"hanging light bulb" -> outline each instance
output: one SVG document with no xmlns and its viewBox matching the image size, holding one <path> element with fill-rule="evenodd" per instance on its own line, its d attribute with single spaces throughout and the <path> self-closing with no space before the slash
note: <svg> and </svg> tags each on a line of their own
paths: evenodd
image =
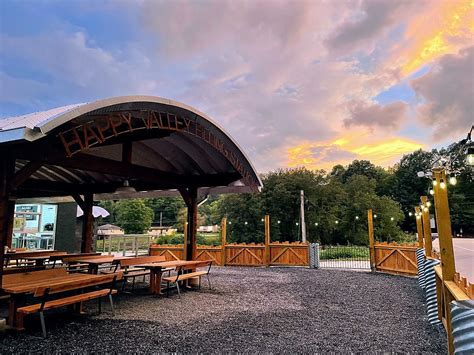
<svg viewBox="0 0 474 355">
<path fill-rule="evenodd" d="M 279 224 L 282 222 L 279 220 L 276 222 Z"/>
<path fill-rule="evenodd" d="M 316 222 L 313 224 L 316 226 L 318 226 L 318 223 Z"/>
<path fill-rule="evenodd" d="M 446 182 L 445 184 L 444 180 L 441 179 L 440 182 L 440 187 L 441 189 L 445 189 L 446 187 Z"/>
<path fill-rule="evenodd" d="M 466 160 L 467 164 L 471 166 L 474 166 L 474 147 L 470 147 L 467 149 Z"/>
<path fill-rule="evenodd" d="M 393 221 L 394 221 L 394 217 L 391 217 L 390 220 Z"/>
<path fill-rule="evenodd" d="M 427 207 L 430 207 L 431 206 L 431 202 L 429 201 L 427 201 L 426 204 Z"/>
<path fill-rule="evenodd" d="M 230 221 L 228 221 L 228 224 L 231 225 L 233 223 Z"/>
<path fill-rule="evenodd" d="M 263 219 L 262 217 L 261 222 L 264 222 L 264 218 Z"/>
<path fill-rule="evenodd" d="M 437 181 L 436 180 L 432 180 L 434 181 L 432 182 L 433 186 L 437 186 Z"/>
<path fill-rule="evenodd" d="M 455 185 L 457 184 L 457 178 L 455 176 L 451 176 L 449 179 L 449 183 L 454 186 Z"/>
<path fill-rule="evenodd" d="M 375 220 L 377 217 L 377 215 L 375 213 L 373 217 L 374 217 Z"/>
<path fill-rule="evenodd" d="M 335 224 L 339 224 L 339 220 L 338 222 L 336 219 Z"/>
<path fill-rule="evenodd" d="M 424 210 L 424 212 L 428 212 L 429 211 L 428 207 L 425 207 Z"/>
<path fill-rule="evenodd" d="M 420 204 L 420 208 L 422 209 L 426 206 L 423 204 L 424 203 Z"/>
<path fill-rule="evenodd" d="M 246 221 L 243 223 L 246 225 L 248 225 L 248 222 Z"/>
<path fill-rule="evenodd" d="M 418 215 L 416 217 L 416 219 L 420 220 L 418 219 L 422 218 Z"/>
<path fill-rule="evenodd" d="M 429 190 L 430 195 L 434 195 L 434 190 L 432 189 Z"/>
<path fill-rule="evenodd" d="M 411 217 L 413 215 L 412 212 L 409 212 L 409 216 Z"/>
<path fill-rule="evenodd" d="M 296 226 L 300 225 L 298 224 L 300 223 L 296 222 Z"/>
<path fill-rule="evenodd" d="M 359 216 L 356 216 L 355 219 L 358 220 L 359 220 Z"/>
</svg>

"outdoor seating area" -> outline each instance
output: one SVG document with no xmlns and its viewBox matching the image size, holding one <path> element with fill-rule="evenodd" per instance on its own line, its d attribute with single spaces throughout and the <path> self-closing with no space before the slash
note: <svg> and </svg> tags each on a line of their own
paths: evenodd
<svg viewBox="0 0 474 355">
<path fill-rule="evenodd" d="M 70 312 L 50 313 L 46 315 L 48 337 L 42 340 L 40 322 L 35 317 L 24 333 L 8 332 L 0 341 L 0 352 L 24 352 L 33 350 L 43 352 L 80 352 L 86 349 L 90 352 L 208 352 L 213 349 L 225 352 L 295 352 L 299 353 L 352 352 L 447 353 L 444 329 L 431 327 L 425 320 L 423 294 L 418 288 L 416 279 L 368 272 L 335 270 L 315 270 L 300 268 L 268 268 L 218 267 L 212 269 L 212 290 L 204 286 L 200 292 L 184 292 L 180 298 L 149 295 L 148 283 L 137 282 L 135 292 L 114 294 L 115 317 L 107 306 L 100 315 L 80 316 Z M 85 302 L 85 309 L 93 314 L 98 312 L 96 301 Z"/>
<path fill-rule="evenodd" d="M 131 257 L 102 255 L 97 253 L 70 254 L 59 251 L 11 251 L 5 259 L 5 266 L 1 292 L 2 300 L 8 304 L 6 317 L 10 329 L 23 332 L 31 323 L 26 324 L 25 318 L 39 312 L 43 337 L 47 336 L 44 312 L 54 309 L 68 307 L 77 313 L 81 313 L 83 302 L 98 299 L 99 313 L 101 309 L 101 298 L 108 297 L 113 314 L 114 309 L 112 296 L 126 289 L 127 280 L 131 279 L 133 292 L 136 277 L 147 277 L 150 294 L 162 294 L 162 284 L 166 285 L 168 296 L 170 284 L 177 288 L 180 297 L 180 287 L 191 288 L 191 282 L 194 278 L 200 289 L 202 275 L 209 275 L 212 261 L 188 261 L 182 260 L 166 261 L 165 256 L 153 256 Z M 162 280 L 163 273 L 167 273 L 167 278 Z M 206 271 L 200 271 L 202 267 L 206 267 Z M 30 261 L 35 262 L 32 266 Z"/>
</svg>

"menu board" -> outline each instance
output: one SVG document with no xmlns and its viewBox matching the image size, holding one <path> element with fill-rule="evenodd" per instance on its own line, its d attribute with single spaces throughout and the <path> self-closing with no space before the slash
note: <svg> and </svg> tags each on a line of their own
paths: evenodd
<svg viewBox="0 0 474 355">
<path fill-rule="evenodd" d="M 38 212 L 38 205 L 17 205 L 16 208 L 16 212 L 20 212 L 22 213 L 22 217 L 27 221 L 33 221 L 37 220 L 38 216 L 37 214 L 27 214 L 27 212 L 36 213 Z"/>
</svg>

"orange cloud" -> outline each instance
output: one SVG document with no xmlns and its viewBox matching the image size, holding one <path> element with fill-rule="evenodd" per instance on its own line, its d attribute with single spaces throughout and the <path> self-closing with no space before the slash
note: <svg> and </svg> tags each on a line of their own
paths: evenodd
<svg viewBox="0 0 474 355">
<path fill-rule="evenodd" d="M 369 135 L 362 132 L 358 132 L 354 134 L 338 138 L 332 141 L 319 143 L 309 142 L 304 142 L 288 149 L 287 154 L 288 159 L 287 163 L 289 167 L 297 167 L 304 166 L 310 169 L 318 169 L 331 170 L 333 166 L 339 164 L 346 165 L 355 159 L 360 159 L 369 160 L 374 164 L 386 167 L 393 165 L 400 159 L 402 155 L 407 154 L 424 147 L 423 144 L 403 138 L 397 137 L 386 139 L 380 139 L 371 143 L 367 143 Z"/>
<path fill-rule="evenodd" d="M 432 3 L 432 8 L 420 16 L 416 16 L 412 22 L 408 27 L 406 33 L 406 40 L 413 42 L 402 54 L 400 59 L 405 63 L 402 67 L 402 73 L 406 75 L 415 71 L 435 59 L 443 55 L 451 53 L 456 53 L 460 48 L 473 43 L 474 25 L 474 1 L 470 0 L 454 0 L 450 1 L 441 1 L 437 6 Z"/>
</svg>

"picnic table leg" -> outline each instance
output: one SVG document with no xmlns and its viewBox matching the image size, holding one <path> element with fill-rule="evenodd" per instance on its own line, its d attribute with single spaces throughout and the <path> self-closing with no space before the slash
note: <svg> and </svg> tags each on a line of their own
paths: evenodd
<svg viewBox="0 0 474 355">
<path fill-rule="evenodd" d="M 23 330 L 24 328 L 23 322 L 23 318 L 18 315 L 16 311 L 19 305 L 21 305 L 25 303 L 25 296 L 23 295 L 18 295 L 12 294 L 9 301 L 8 320 L 7 324 L 13 328 L 17 329 L 18 330 Z"/>
<path fill-rule="evenodd" d="M 156 294 L 162 295 L 163 293 L 161 292 L 162 274 L 161 268 L 158 272 L 157 270 L 157 278 L 156 282 L 155 287 L 157 290 Z"/>
<path fill-rule="evenodd" d="M 150 272 L 150 292 L 151 294 L 155 294 L 155 273 L 153 269 L 151 269 Z"/>
</svg>

